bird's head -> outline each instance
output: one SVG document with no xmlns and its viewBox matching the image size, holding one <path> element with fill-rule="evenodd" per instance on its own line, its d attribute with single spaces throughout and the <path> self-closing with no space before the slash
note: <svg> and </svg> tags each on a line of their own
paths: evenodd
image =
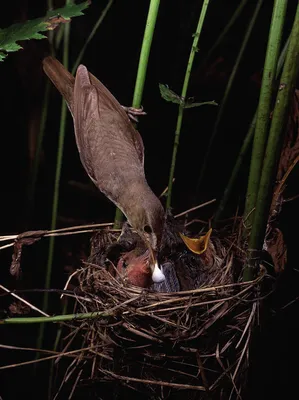
<svg viewBox="0 0 299 400">
<path fill-rule="evenodd" d="M 154 252 L 157 252 L 159 249 L 161 241 L 163 228 L 164 224 L 164 211 L 161 205 L 161 209 L 157 208 L 141 208 L 135 213 L 131 217 L 129 221 L 132 227 L 139 235 L 145 243 L 147 243 Z"/>
<path fill-rule="evenodd" d="M 144 249 L 148 251 L 149 264 L 152 274 L 152 281 L 157 283 L 163 281 L 165 278 L 158 266 L 157 257 L 161 242 L 162 235 L 165 219 L 165 214 L 161 203 L 157 197 L 151 192 L 144 198 L 141 193 L 138 199 L 139 192 L 137 194 L 134 203 L 132 201 L 129 212 L 127 214 L 128 221 L 132 227 L 138 234 L 144 244 Z"/>
<path fill-rule="evenodd" d="M 150 265 L 150 254 L 148 250 L 146 250 L 139 254 L 140 249 L 136 248 L 129 252 L 123 254 L 120 258 L 117 265 L 117 270 L 120 276 L 127 281 L 132 284 L 140 287 L 145 288 L 149 287 L 152 283 L 152 271 Z"/>
</svg>

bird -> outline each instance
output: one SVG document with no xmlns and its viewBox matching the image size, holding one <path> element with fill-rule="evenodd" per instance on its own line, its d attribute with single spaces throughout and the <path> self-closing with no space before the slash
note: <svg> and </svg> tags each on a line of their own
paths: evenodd
<svg viewBox="0 0 299 400">
<path fill-rule="evenodd" d="M 54 57 L 48 56 L 43 61 L 43 70 L 64 98 L 73 118 L 76 142 L 82 164 L 93 183 L 106 196 L 123 212 L 132 228 L 137 232 L 144 244 L 144 252 L 142 260 L 147 262 L 152 282 L 162 282 L 165 278 L 158 265 L 157 258 L 162 236 L 165 212 L 161 203 L 149 186 L 146 179 L 144 169 L 144 145 L 140 135 L 131 122 L 125 110 L 107 88 L 83 65 L 78 66 L 75 77 Z"/>
<path fill-rule="evenodd" d="M 151 271 L 149 267 L 150 263 L 150 256 L 149 251 L 141 248 L 136 248 L 136 249 L 123 253 L 119 259 L 116 267 L 117 271 L 120 276 L 124 281 L 128 280 L 132 284 L 144 288 L 149 288 L 153 283 Z"/>
</svg>

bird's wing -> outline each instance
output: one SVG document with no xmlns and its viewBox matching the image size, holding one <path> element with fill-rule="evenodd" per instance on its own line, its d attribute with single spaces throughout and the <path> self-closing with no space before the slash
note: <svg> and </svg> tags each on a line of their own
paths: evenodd
<svg viewBox="0 0 299 400">
<path fill-rule="evenodd" d="M 105 102 L 107 107 L 109 106 L 112 111 L 119 114 L 119 119 L 126 121 L 127 129 L 123 132 L 128 141 L 132 141 L 136 149 L 139 158 L 142 164 L 144 164 L 144 148 L 143 141 L 139 133 L 133 126 L 129 119 L 127 114 L 116 99 L 111 93 L 94 75 L 89 72 L 89 75 L 91 83 L 97 90 L 100 96 L 103 100 L 101 101 Z"/>
<path fill-rule="evenodd" d="M 96 78 L 92 78 L 85 67 L 80 65 L 77 71 L 74 89 L 74 104 L 73 113 L 77 145 L 82 163 L 91 178 L 100 190 L 118 206 L 118 199 L 129 183 L 145 179 L 143 164 L 143 144 L 140 135 L 134 128 L 122 107 L 111 94 Z"/>
<path fill-rule="evenodd" d="M 83 66 L 79 66 L 77 76 L 78 83 L 83 81 L 85 87 L 90 86 L 95 87 L 99 98 L 98 102 L 103 104 L 107 110 L 114 113 L 116 118 L 120 121 L 125 128 L 122 133 L 123 136 L 127 142 L 131 142 L 134 147 L 142 166 L 144 163 L 144 148 L 142 139 L 138 131 L 135 130 L 126 113 L 119 103 L 106 87 L 92 74 L 88 72 L 89 80 L 86 73 L 87 69 Z M 74 118 L 74 91 L 75 79 L 64 67 L 58 60 L 48 55 L 43 61 L 43 68 L 45 72 L 62 95 L 66 101 L 69 109 Z M 82 112 L 84 108 L 84 104 L 82 104 L 80 117 L 82 117 Z M 77 93 L 81 94 L 78 89 Z M 78 87 L 82 87 L 82 83 Z"/>
</svg>

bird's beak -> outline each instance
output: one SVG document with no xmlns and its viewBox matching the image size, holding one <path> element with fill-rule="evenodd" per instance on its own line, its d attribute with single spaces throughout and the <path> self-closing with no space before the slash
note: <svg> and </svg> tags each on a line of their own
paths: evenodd
<svg viewBox="0 0 299 400">
<path fill-rule="evenodd" d="M 144 235 L 139 233 L 145 244 L 148 250 L 149 254 L 149 266 L 151 270 L 152 276 L 152 281 L 155 283 L 160 283 L 164 281 L 165 280 L 165 276 L 159 267 L 157 259 L 157 252 L 152 246 L 149 241 Z"/>
</svg>

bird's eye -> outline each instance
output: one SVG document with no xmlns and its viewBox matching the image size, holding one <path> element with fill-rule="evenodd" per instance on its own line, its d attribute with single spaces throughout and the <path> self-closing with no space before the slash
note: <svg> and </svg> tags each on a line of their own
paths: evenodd
<svg viewBox="0 0 299 400">
<path fill-rule="evenodd" d="M 152 232 L 152 228 L 148 225 L 145 225 L 144 228 L 144 232 L 148 233 L 149 234 L 153 233 Z"/>
</svg>

